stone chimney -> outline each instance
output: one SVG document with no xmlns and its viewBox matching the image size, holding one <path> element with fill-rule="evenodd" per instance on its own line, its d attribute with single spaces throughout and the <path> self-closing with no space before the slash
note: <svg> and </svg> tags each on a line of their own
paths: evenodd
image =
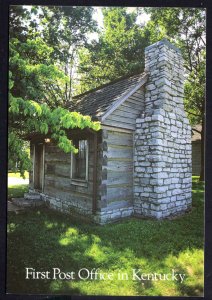
<svg viewBox="0 0 212 300">
<path fill-rule="evenodd" d="M 191 162 L 191 128 L 184 110 L 183 98 L 184 92 L 183 87 L 184 77 L 183 62 L 180 50 L 164 39 L 150 46 L 145 49 L 145 71 L 150 75 L 146 85 L 144 113 L 136 120 L 135 143 L 134 180 L 134 208 L 135 214 L 158 218 L 161 218 L 180 213 L 189 209 L 191 205 L 191 187 L 192 183 Z"/>
</svg>

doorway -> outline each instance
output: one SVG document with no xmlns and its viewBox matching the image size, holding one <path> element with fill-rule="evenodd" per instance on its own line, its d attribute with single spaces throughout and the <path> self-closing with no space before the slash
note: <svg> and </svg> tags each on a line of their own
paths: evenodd
<svg viewBox="0 0 212 300">
<path fill-rule="evenodd" d="M 39 191 L 43 191 L 44 183 L 44 144 L 40 143 L 34 145 L 34 166 L 33 170 L 34 188 L 35 189 Z"/>
</svg>

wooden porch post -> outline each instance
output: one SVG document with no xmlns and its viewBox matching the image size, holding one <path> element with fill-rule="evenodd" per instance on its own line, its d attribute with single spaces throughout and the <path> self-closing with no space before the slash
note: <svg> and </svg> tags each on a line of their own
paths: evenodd
<svg viewBox="0 0 212 300">
<path fill-rule="evenodd" d="M 97 208 L 97 133 L 95 132 L 93 132 L 93 136 L 94 152 L 94 156 L 93 173 L 93 199 L 92 208 L 92 212 L 95 213 Z"/>
</svg>

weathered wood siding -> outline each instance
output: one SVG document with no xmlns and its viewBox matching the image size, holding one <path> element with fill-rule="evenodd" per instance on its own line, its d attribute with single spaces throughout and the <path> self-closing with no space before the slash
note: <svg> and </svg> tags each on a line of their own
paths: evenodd
<svg viewBox="0 0 212 300">
<path fill-rule="evenodd" d="M 33 168 L 34 152 L 34 146 L 31 142 L 30 145 L 30 153 L 31 167 L 29 173 L 29 187 L 32 188 L 33 188 Z"/>
<path fill-rule="evenodd" d="M 89 175 L 87 184 L 83 184 L 75 181 L 77 183 L 73 184 L 71 181 L 70 175 L 71 171 L 71 155 L 69 152 L 68 154 L 64 153 L 54 145 L 47 144 L 45 148 L 45 173 L 44 190 L 44 194 L 48 194 L 49 196 L 56 197 L 61 199 L 65 202 L 69 202 L 73 206 L 91 209 L 92 205 L 93 181 L 91 172 L 89 172 Z M 90 158 L 88 162 L 89 166 L 89 171 L 92 167 L 92 161 L 91 156 L 93 155 L 93 151 L 91 143 L 89 143 L 89 158 Z"/>
<path fill-rule="evenodd" d="M 46 143 L 45 146 L 44 169 L 44 185 L 43 194 L 47 195 L 51 197 L 60 199 L 61 210 L 70 210 L 71 212 L 72 207 L 78 210 L 86 213 L 91 214 L 92 210 L 93 192 L 93 171 L 94 165 L 93 161 L 94 157 L 94 152 L 93 137 L 91 134 L 88 138 L 89 153 L 88 158 L 88 182 L 82 182 L 75 180 L 71 180 L 71 153 L 66 154 L 55 145 L 51 143 Z M 99 158 L 102 157 L 101 134 L 98 137 L 98 154 L 97 171 L 98 181 L 97 186 L 99 186 L 101 181 L 101 168 L 100 164 L 103 160 Z M 33 159 L 33 149 L 34 145 L 31 142 L 31 156 Z M 97 195 L 97 201 L 100 201 L 100 196 Z M 32 173 L 30 176 L 32 182 Z M 31 187 L 33 188 L 33 183 L 31 183 Z"/>
<path fill-rule="evenodd" d="M 144 108 L 144 88 L 141 88 L 138 90 L 116 109 L 103 121 L 103 124 L 116 127 L 130 129 L 134 130 L 135 129 L 135 125 L 136 119 L 143 110 Z"/>
<path fill-rule="evenodd" d="M 102 174 L 101 197 L 101 201 L 104 203 L 108 210 L 118 208 L 124 207 L 132 205 L 133 197 L 133 132 L 120 132 L 110 129 L 103 129 L 103 157 Z"/>
</svg>

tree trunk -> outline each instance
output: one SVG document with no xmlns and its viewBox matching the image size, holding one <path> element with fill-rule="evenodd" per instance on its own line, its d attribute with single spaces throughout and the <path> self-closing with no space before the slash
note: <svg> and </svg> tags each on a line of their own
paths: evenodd
<svg viewBox="0 0 212 300">
<path fill-rule="evenodd" d="M 201 168 L 199 181 L 204 181 L 205 179 L 205 164 L 204 166 L 205 162 L 205 124 L 204 113 L 203 115 L 202 122 L 201 139 Z"/>
</svg>

